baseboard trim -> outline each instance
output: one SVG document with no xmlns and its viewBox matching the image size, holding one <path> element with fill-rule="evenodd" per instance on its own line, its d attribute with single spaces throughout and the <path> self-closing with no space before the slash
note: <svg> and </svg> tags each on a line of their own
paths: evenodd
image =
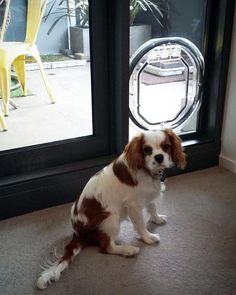
<svg viewBox="0 0 236 295">
<path fill-rule="evenodd" d="M 28 213 L 37 210 L 74 201 L 79 194 L 90 177 L 110 162 L 115 156 L 109 156 L 100 158 L 88 160 L 49 169 L 37 172 L 33 174 L 23 175 L 1 179 L 0 184 L 0 220 Z"/>
<path fill-rule="evenodd" d="M 220 155 L 219 158 L 219 162 L 220 166 L 222 166 L 227 169 L 234 173 L 235 175 L 236 173 L 236 161 L 235 161 L 232 159 L 223 155 Z"/>
</svg>

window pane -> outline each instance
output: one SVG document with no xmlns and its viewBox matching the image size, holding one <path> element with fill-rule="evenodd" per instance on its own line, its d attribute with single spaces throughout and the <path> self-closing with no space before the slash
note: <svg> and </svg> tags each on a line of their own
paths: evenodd
<svg viewBox="0 0 236 295">
<path fill-rule="evenodd" d="M 189 56 L 183 51 L 177 59 L 169 52 L 178 50 L 178 46 L 169 46 L 167 41 L 163 46 L 150 52 L 149 54 L 157 54 L 162 51 L 162 56 L 157 58 L 156 61 L 148 62 L 148 64 L 139 76 L 139 101 L 135 97 L 135 77 L 130 80 L 130 110 L 134 118 L 130 120 L 131 124 L 130 131 L 131 134 L 143 129 L 153 129 L 157 128 L 156 122 L 162 122 L 163 126 L 175 119 L 176 115 L 183 111 L 183 106 L 187 105 L 190 106 L 196 91 L 196 81 L 195 77 L 198 70 Z M 136 1 L 130 0 L 130 49 L 131 65 L 136 58 L 141 46 L 146 42 L 158 38 L 184 38 L 194 43 L 200 51 L 198 55 L 204 54 L 204 46 L 207 0 L 189 1 L 185 0 L 177 1 L 148 1 L 141 1 L 143 5 L 140 5 L 140 1 Z M 197 106 L 191 116 L 186 116 L 187 120 L 181 126 L 175 130 L 179 133 L 193 132 L 197 130 L 198 113 Z M 137 65 L 136 72 L 143 63 L 142 59 Z M 186 75 L 190 75 L 187 82 Z M 184 111 L 189 111 L 187 106 Z M 188 93 L 186 91 L 187 87 Z"/>
<path fill-rule="evenodd" d="M 12 0 L 9 11 L 10 17 L 4 37 L 5 42 L 21 41 L 24 46 L 25 35 L 28 43 L 33 41 L 30 36 L 38 37 L 36 43 L 42 62 L 47 83 L 46 88 L 35 59 L 37 55 L 34 49 L 25 51 L 18 60 L 19 68 L 22 69 L 25 61 L 26 75 L 25 84 L 26 94 L 19 84 L 15 72 L 16 64 L 12 67 L 11 78 L 12 89 L 9 110 L 9 116 L 5 118 L 8 128 L 8 132 L 0 132 L 0 150 L 22 147 L 91 135 L 93 132 L 91 86 L 90 51 L 88 19 L 88 1 L 48 1 L 38 33 L 33 25 L 37 26 L 39 19 L 34 0 L 27 1 L 23 0 Z M 13 45 L 12 43 L 4 43 L 4 47 L 8 52 Z M 26 19 L 33 18 L 35 23 L 28 27 Z M 33 3 L 32 10 L 33 16 L 29 16 L 30 3 Z M 50 103 L 54 100 L 55 104 Z M 45 1 L 36 1 L 40 3 Z"/>
</svg>

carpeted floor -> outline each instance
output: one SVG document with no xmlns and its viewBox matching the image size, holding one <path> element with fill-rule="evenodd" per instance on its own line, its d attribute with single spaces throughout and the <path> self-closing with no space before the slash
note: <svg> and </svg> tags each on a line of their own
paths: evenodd
<svg viewBox="0 0 236 295">
<path fill-rule="evenodd" d="M 74 294 L 87 295 L 91 294 L 96 295 L 144 295 L 148 294 L 165 295 L 236 294 L 236 175 L 217 167 L 174 177 L 168 179 L 168 187 L 161 205 L 160 213 L 168 215 L 168 224 L 159 227 L 151 226 L 151 231 L 160 233 L 161 241 L 159 245 L 148 246 L 137 240 L 130 224 L 126 221 L 122 226 L 122 231 L 119 238 L 120 242 L 137 244 L 141 246 L 140 255 L 134 258 L 126 258 L 118 256 L 100 254 L 95 247 L 85 249 L 62 275 L 61 279 L 43 291 L 36 290 L 34 286 L 35 280 L 40 270 L 39 265 L 55 246 L 60 247 L 71 232 L 69 213 L 71 204 L 51 208 L 0 222 L 0 295 L 29 295 L 34 294 L 67 295 Z"/>
</svg>

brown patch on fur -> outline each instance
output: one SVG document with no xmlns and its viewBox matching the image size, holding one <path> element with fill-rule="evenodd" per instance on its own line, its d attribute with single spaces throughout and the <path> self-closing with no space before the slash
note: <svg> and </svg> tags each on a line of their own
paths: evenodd
<svg viewBox="0 0 236 295">
<path fill-rule="evenodd" d="M 126 146 L 124 151 L 126 159 L 128 163 L 129 168 L 130 168 L 135 171 L 144 168 L 144 156 L 143 151 L 144 139 L 144 135 L 142 134 L 139 135 L 134 137 Z"/>
<path fill-rule="evenodd" d="M 102 253 L 106 253 L 107 249 L 110 244 L 110 237 L 105 233 L 97 229 L 90 230 L 86 230 L 83 225 L 79 222 L 77 222 L 77 226 L 81 229 L 81 231 L 74 234 L 72 240 L 65 246 L 63 256 L 59 259 L 59 263 L 60 263 L 66 260 L 69 263 L 73 260 L 74 256 L 74 250 L 77 250 L 81 246 L 81 250 L 87 246 L 88 245 L 92 245 L 99 246 L 101 250 Z M 78 231 L 78 228 L 76 227 L 77 231 Z"/>
<path fill-rule="evenodd" d="M 171 147 L 169 154 L 170 152 L 171 157 L 174 162 L 179 168 L 184 169 L 186 166 L 186 155 L 183 151 L 182 144 L 181 146 L 181 141 L 180 137 L 175 134 L 171 129 L 165 129 L 164 132 L 166 135 L 166 141 L 170 141 Z"/>
<path fill-rule="evenodd" d="M 73 251 L 82 245 L 79 242 L 79 241 L 75 235 L 74 233 L 72 240 L 66 245 L 64 249 L 64 253 L 62 257 L 59 259 L 59 263 L 65 260 L 69 261 L 70 263 L 74 256 L 74 255 Z"/>
<path fill-rule="evenodd" d="M 79 212 L 80 213 L 84 214 L 87 218 L 88 219 L 88 223 L 85 225 L 89 228 L 92 228 L 97 226 L 101 224 L 101 222 L 107 218 L 109 215 L 110 217 L 110 212 L 105 211 L 100 202 L 99 202 L 94 198 L 87 198 L 85 197 L 81 205 Z"/>
<path fill-rule="evenodd" d="M 100 247 L 102 252 L 104 252 L 109 245 L 110 243 L 110 237 L 105 233 L 98 229 L 97 227 L 91 228 L 88 226 L 79 221 L 77 221 L 73 226 L 78 240 L 83 247 L 85 247 L 89 245 L 98 246 Z"/>
<path fill-rule="evenodd" d="M 72 224 L 74 229 L 73 239 L 65 246 L 63 256 L 60 258 L 58 258 L 58 265 L 64 261 L 71 263 L 73 259 L 76 254 L 75 250 L 81 250 L 89 245 L 94 245 L 99 246 L 102 252 L 106 253 L 107 249 L 110 244 L 110 237 L 99 229 L 99 226 L 103 220 L 110 216 L 110 212 L 105 211 L 100 202 L 99 202 L 94 198 L 84 198 L 81 205 L 81 207 L 78 211 L 77 206 L 79 198 L 75 201 L 75 208 L 73 214 L 75 215 L 80 213 L 84 214 L 87 218 L 88 222 L 85 224 L 79 221 L 76 222 L 72 220 Z"/>
<path fill-rule="evenodd" d="M 127 167 L 123 162 L 119 161 L 116 159 L 113 163 L 113 171 L 114 173 L 121 183 L 123 183 L 129 186 L 136 186 L 138 184 L 137 181 L 134 180 Z"/>
<path fill-rule="evenodd" d="M 100 247 L 102 252 L 105 252 L 107 248 L 110 243 L 110 237 L 99 229 L 99 226 L 111 213 L 107 211 L 102 207 L 101 203 L 94 198 L 84 198 L 80 209 L 78 213 L 84 214 L 89 222 L 85 224 L 80 221 L 74 222 L 73 225 L 74 230 L 77 241 L 84 247 L 88 245 L 95 245 Z"/>
</svg>

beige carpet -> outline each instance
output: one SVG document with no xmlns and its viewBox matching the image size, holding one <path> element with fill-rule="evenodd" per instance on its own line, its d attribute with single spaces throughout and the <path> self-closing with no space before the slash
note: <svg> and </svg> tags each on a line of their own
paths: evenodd
<svg viewBox="0 0 236 295">
<path fill-rule="evenodd" d="M 51 208 L 0 222 L 0 295 L 27 295 L 35 294 L 68 295 L 72 294 L 127 295 L 152 294 L 181 295 L 216 294 L 223 295 L 236 294 L 236 175 L 221 168 L 216 167 L 209 169 L 174 177 L 168 179 L 168 188 L 161 205 L 160 213 L 169 215 L 168 223 L 163 226 L 152 226 L 152 231 L 160 234 L 162 242 L 158 245 L 149 246 L 137 241 L 131 225 L 127 222 L 123 224 L 119 242 L 130 242 L 141 246 L 141 251 L 139 256 L 135 258 L 125 258 L 117 256 L 100 254 L 95 247 L 85 249 L 62 275 L 61 279 L 43 291 L 35 290 L 34 283 L 40 269 L 39 265 L 55 246 L 61 246 L 71 232 L 69 213 L 71 204 Z"/>
</svg>

